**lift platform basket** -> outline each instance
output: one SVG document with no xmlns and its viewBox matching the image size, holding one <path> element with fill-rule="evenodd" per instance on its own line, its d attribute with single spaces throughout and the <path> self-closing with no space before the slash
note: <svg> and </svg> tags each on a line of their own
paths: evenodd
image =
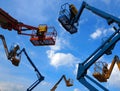
<svg viewBox="0 0 120 91">
<path fill-rule="evenodd" d="M 30 42 L 31 40 L 31 42 L 34 46 L 38 46 L 51 45 L 55 45 L 55 40 L 51 37 L 46 38 L 42 39 L 44 38 L 35 37 L 31 37 Z"/>
<path fill-rule="evenodd" d="M 58 20 L 61 24 L 66 30 L 67 31 L 72 34 L 76 33 L 77 32 L 77 28 L 73 25 L 71 25 L 69 19 L 68 20 L 67 16 L 63 15 L 64 16 L 60 16 L 58 19 Z"/>
<path fill-rule="evenodd" d="M 93 72 L 93 76 L 100 82 L 107 82 L 107 80 L 104 75 L 99 73 L 100 72 L 96 73 L 98 72 L 94 73 Z"/>
<path fill-rule="evenodd" d="M 54 27 L 50 27 L 48 28 L 49 32 L 47 32 L 43 35 L 42 36 L 40 35 L 34 35 L 33 33 L 33 36 L 31 36 L 30 40 L 33 45 L 36 46 L 42 46 L 51 45 L 55 45 L 55 44 L 57 33 Z M 50 30 L 51 30 L 51 31 L 50 32 Z"/>
<path fill-rule="evenodd" d="M 107 80 L 104 73 L 103 72 L 103 66 L 107 64 L 106 63 L 101 61 L 99 61 L 95 63 L 94 71 L 93 76 L 94 77 L 100 82 L 107 82 Z"/>
<path fill-rule="evenodd" d="M 70 4 L 66 3 L 62 5 L 60 10 L 58 20 L 62 26 L 64 29 L 65 27 L 65 30 L 72 34 L 77 32 L 77 27 L 73 24 L 71 24 L 70 15 L 71 15 L 69 11 L 69 5 Z"/>
</svg>

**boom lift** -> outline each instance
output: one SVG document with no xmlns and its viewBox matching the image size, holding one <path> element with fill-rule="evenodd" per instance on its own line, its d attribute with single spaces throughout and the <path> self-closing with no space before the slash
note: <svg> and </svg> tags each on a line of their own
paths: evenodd
<svg viewBox="0 0 120 91">
<path fill-rule="evenodd" d="M 69 4 L 65 4 L 61 7 L 60 14 L 60 15 L 58 19 L 59 21 L 66 30 L 72 34 L 77 32 L 77 27 L 74 25 L 79 22 L 78 21 L 82 13 L 84 8 L 85 8 L 91 11 L 97 15 L 107 20 L 107 21 L 109 25 L 113 23 L 116 23 L 117 24 L 119 28 L 117 29 L 114 25 L 113 27 L 115 31 L 105 42 L 104 40 L 104 43 L 95 50 L 84 62 L 80 63 L 79 62 L 77 76 L 77 80 L 81 83 L 91 91 L 98 91 L 98 89 L 97 89 L 86 80 L 85 77 L 89 79 L 89 80 L 93 82 L 98 86 L 105 91 L 108 91 L 108 89 L 107 89 L 100 84 L 95 80 L 91 78 L 91 77 L 87 75 L 87 71 L 99 58 L 105 54 L 109 55 L 111 54 L 113 49 L 114 49 L 115 44 L 120 40 L 120 19 L 103 11 L 100 10 L 87 4 L 86 2 L 83 2 L 81 8 L 80 6 L 80 10 L 78 12 L 74 5 L 74 9 L 70 11 L 71 8 L 66 9 L 66 7 L 63 8 L 63 6 L 65 6 Z M 70 18 L 73 11 L 77 11 L 76 15 L 72 18 Z"/>
<path fill-rule="evenodd" d="M 0 39 L 2 40 L 5 51 L 7 58 L 7 59 L 11 61 L 13 65 L 18 66 L 20 61 L 20 56 L 18 59 L 16 54 L 19 49 L 19 45 L 18 47 L 17 45 L 13 47 L 10 51 L 8 51 L 8 47 L 7 46 L 6 41 L 3 35 L 0 35 Z"/>
<path fill-rule="evenodd" d="M 11 61 L 13 65 L 18 66 L 20 61 L 22 52 L 24 52 L 24 53 L 26 56 L 28 60 L 34 69 L 37 75 L 38 79 L 38 80 L 33 83 L 27 90 L 28 91 L 32 91 L 32 89 L 34 89 L 43 79 L 44 81 L 44 78 L 40 73 L 39 71 L 30 58 L 25 50 L 25 48 L 23 48 L 18 54 L 18 50 L 20 50 L 20 49 L 19 45 L 15 45 L 15 46 L 11 48 L 10 52 L 9 53 L 8 49 L 5 39 L 3 35 L 0 35 L 0 39 L 2 40 L 4 47 L 6 55 L 9 61 L 10 60 Z"/>
<path fill-rule="evenodd" d="M 109 55 L 111 54 L 113 49 L 114 49 L 115 44 L 120 40 L 120 28 L 116 29 L 118 28 L 112 27 L 116 30 L 115 31 L 106 41 L 91 54 L 83 63 L 79 63 L 77 77 L 78 81 L 82 83 L 85 86 L 91 91 L 98 91 L 98 89 L 97 89 L 92 85 L 88 82 L 87 81 L 84 77 L 86 77 L 90 80 L 96 84 L 101 88 L 106 91 L 108 91 L 108 89 L 107 89 L 101 85 L 93 79 L 87 75 L 87 71 L 99 58 L 105 54 Z M 78 20 L 80 16 L 81 15 L 84 8 L 85 8 L 100 16 L 101 17 L 106 19 L 109 25 L 115 22 L 117 24 L 118 24 L 119 27 L 120 23 L 120 19 L 116 17 L 104 12 L 89 5 L 85 2 L 83 2 L 81 7 L 74 21 L 72 22 L 78 22 Z"/>
<path fill-rule="evenodd" d="M 65 82 L 67 87 L 73 86 L 73 82 L 71 82 L 71 79 L 69 79 L 67 80 L 65 75 L 63 75 L 59 80 L 53 87 L 50 91 L 55 91 L 55 90 L 60 82 L 62 81 L 63 78 Z"/>
<path fill-rule="evenodd" d="M 32 26 L 24 24 L 25 23 L 19 22 L 15 19 L 12 17 L 10 15 L 0 8 L 0 25 L 3 29 L 7 29 L 11 31 L 12 29 L 16 30 L 18 34 L 30 36 L 31 37 L 30 40 L 33 45 L 36 46 L 52 45 L 55 45 L 55 41 L 56 39 L 57 33 L 54 27 L 52 26 L 48 27 L 46 24 L 42 24 L 37 27 Z M 26 33 L 24 32 L 28 30 L 29 30 L 33 31 L 30 33 Z"/>
<path fill-rule="evenodd" d="M 91 11 L 97 15 L 107 20 L 107 22 L 109 25 L 113 23 L 117 23 L 119 27 L 120 25 L 120 19 L 112 15 L 100 10 L 96 8 L 91 6 L 85 2 L 83 1 L 82 5 L 79 10 L 78 12 L 77 8 L 72 4 L 70 4 L 66 3 L 62 5 L 59 13 L 59 17 L 58 20 L 65 29 L 72 34 L 76 33 L 77 31 L 77 26 L 74 25 L 79 25 L 78 21 L 79 21 L 81 15 L 84 9 L 85 8 Z"/>
<path fill-rule="evenodd" d="M 35 71 L 38 78 L 39 79 L 35 81 L 27 90 L 28 91 L 32 91 L 43 79 L 44 81 L 44 78 L 40 73 L 39 71 L 30 58 L 27 53 L 24 47 L 18 54 L 17 52 L 17 56 L 21 56 L 21 55 L 23 51 L 25 55 L 30 63 L 34 69 L 34 71 Z"/>
<path fill-rule="evenodd" d="M 113 68 L 116 62 L 120 71 L 120 61 L 118 56 L 116 55 L 115 55 L 113 60 L 112 61 L 112 62 L 109 68 L 108 69 L 108 64 L 106 63 L 100 62 L 96 62 L 95 65 L 95 69 L 94 67 L 95 71 L 93 74 L 93 75 L 98 81 L 103 82 L 107 82 L 107 78 L 108 80 L 112 72 Z M 103 68 L 100 67 L 100 63 L 102 63 Z M 101 70 L 102 68 L 102 72 Z"/>
</svg>

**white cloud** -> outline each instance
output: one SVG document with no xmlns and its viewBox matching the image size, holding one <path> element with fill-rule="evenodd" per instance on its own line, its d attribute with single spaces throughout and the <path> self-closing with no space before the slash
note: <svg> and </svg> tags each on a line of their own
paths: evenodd
<svg viewBox="0 0 120 91">
<path fill-rule="evenodd" d="M 90 35 L 90 36 L 92 39 L 96 39 L 100 37 L 101 36 L 107 36 L 107 34 L 108 34 L 115 31 L 113 28 L 103 29 L 105 28 L 97 28 L 99 29 L 95 29 L 97 30 Z"/>
<path fill-rule="evenodd" d="M 83 24 L 87 22 L 89 20 L 86 18 L 82 19 L 81 19 L 79 24 Z"/>
<path fill-rule="evenodd" d="M 50 3 L 48 0 L 35 0 L 34 2 L 29 0 L 23 1 L 25 0 L 21 0 L 19 1 L 15 1 L 16 6 L 17 4 L 16 10 L 16 14 L 15 12 L 16 16 L 21 17 L 20 19 L 27 20 L 31 21 L 36 20 L 35 22 L 41 22 L 39 23 L 44 22 L 44 23 L 46 22 L 51 19 L 48 18 L 53 16 L 50 16 L 50 13 L 53 12 L 55 13 L 55 8 L 54 8 L 56 4 L 56 1 L 52 0 Z"/>
<path fill-rule="evenodd" d="M 65 40 L 59 39 L 57 39 L 56 44 L 54 47 L 50 47 L 50 50 L 47 51 L 48 58 L 50 59 L 50 64 L 55 67 L 64 66 L 72 66 L 74 63 L 75 65 L 75 63 L 78 59 L 73 55 L 70 53 L 68 53 L 56 52 L 62 49 L 68 44 Z"/>
<path fill-rule="evenodd" d="M 78 64 L 76 64 L 75 69 L 73 73 L 76 75 L 77 75 L 78 68 Z"/>
<path fill-rule="evenodd" d="M 6 56 L 5 52 L 1 51 L 0 52 L 0 59 L 3 60 L 7 60 L 7 56 Z"/>
<path fill-rule="evenodd" d="M 60 50 L 64 47 L 61 45 L 65 44 L 65 40 L 59 39 L 61 38 L 56 38 L 56 44 L 55 45 L 50 47 L 51 50 L 56 51 Z"/>
<path fill-rule="evenodd" d="M 0 45 L 0 59 L 3 60 L 7 60 L 7 57 L 5 52 L 4 47 L 3 45 Z"/>
<path fill-rule="evenodd" d="M 4 83 L 5 82 L 0 82 L 0 91 L 25 91 L 26 89 L 25 85 L 24 85 L 17 83 L 6 82 Z"/>
<path fill-rule="evenodd" d="M 105 4 L 109 4 L 111 1 L 112 0 L 102 0 Z"/>
<path fill-rule="evenodd" d="M 73 55 L 69 53 L 65 54 L 66 53 L 55 53 L 51 59 L 51 63 L 50 64 L 56 67 L 64 65 L 71 66 L 73 65 L 76 59 Z"/>
<path fill-rule="evenodd" d="M 69 53 L 54 53 L 56 52 L 52 50 L 48 50 L 50 51 L 47 51 L 48 56 L 50 59 L 50 64 L 55 67 L 64 66 L 72 66 L 77 60 L 77 58 L 71 54 Z"/>
<path fill-rule="evenodd" d="M 114 68 L 108 81 L 108 82 L 111 87 L 115 87 L 120 88 L 120 72 L 117 65 L 115 64 Z M 109 65 L 110 65 L 110 64 L 109 63 Z"/>
<path fill-rule="evenodd" d="M 50 82 L 42 81 L 40 84 L 44 86 L 49 87 L 52 85 Z"/>
<path fill-rule="evenodd" d="M 78 65 L 80 64 L 76 64 L 75 66 L 75 70 L 72 72 L 77 76 L 78 69 Z M 87 73 L 89 75 L 93 74 L 92 73 L 88 68 Z"/>
<path fill-rule="evenodd" d="M 82 91 L 80 89 L 76 88 L 75 87 L 74 91 Z"/>
<path fill-rule="evenodd" d="M 103 34 L 104 35 L 108 35 L 106 34 L 112 32 L 116 31 L 112 28 L 108 28 L 110 29 L 103 29 L 101 30 Z"/>
<path fill-rule="evenodd" d="M 102 33 L 100 28 L 98 29 L 93 33 L 89 36 L 93 39 L 95 39 L 101 36 Z"/>
<path fill-rule="evenodd" d="M 113 32 L 115 31 L 113 27 L 112 27 L 108 29 L 108 31 Z"/>
</svg>

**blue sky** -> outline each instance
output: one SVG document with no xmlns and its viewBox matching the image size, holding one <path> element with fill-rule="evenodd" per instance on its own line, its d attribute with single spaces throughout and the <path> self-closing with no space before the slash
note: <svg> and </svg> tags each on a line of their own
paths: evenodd
<svg viewBox="0 0 120 91">
<path fill-rule="evenodd" d="M 24 47 L 35 64 L 43 76 L 45 76 L 45 80 L 40 83 L 33 91 L 50 91 L 50 90 L 62 75 L 65 74 L 67 78 L 72 78 L 74 81 L 74 86 L 70 87 L 71 88 L 66 87 L 64 81 L 61 82 L 56 90 L 57 91 L 89 91 L 83 85 L 76 80 L 76 78 L 77 64 L 84 61 L 96 48 L 100 46 L 103 40 L 111 34 L 113 33 L 113 31 L 112 26 L 108 26 L 105 20 L 98 16 L 92 13 L 87 10 L 84 10 L 79 22 L 78 32 L 72 35 L 67 32 L 62 28 L 57 19 L 58 19 L 58 15 L 60 8 L 61 5 L 67 2 L 72 3 L 79 9 L 83 0 L 13 0 L 7 1 L 1 0 L 0 3 L 0 8 L 1 8 L 7 12 L 17 20 L 29 25 L 36 26 L 36 27 L 40 24 L 46 24 L 49 26 L 54 26 L 58 34 L 56 41 L 56 45 L 54 46 L 36 46 L 38 47 L 33 46 L 29 40 L 31 38 L 28 36 L 18 35 L 16 31 L 10 31 L 0 28 L 0 34 L 2 34 L 5 36 L 8 47 L 12 44 L 17 43 L 20 45 L 21 49 Z M 15 67 L 10 63 L 12 62 L 8 61 L 1 41 L 0 50 L 0 90 L 3 91 L 26 91 L 27 88 L 37 79 L 34 71 L 24 55 L 23 53 L 22 58 L 19 67 Z M 84 0 L 88 3 L 93 6 L 118 17 L 120 17 L 119 9 L 120 7 L 119 2 L 120 4 L 120 0 Z M 100 83 L 103 85 L 111 91 L 119 91 L 120 87 L 119 83 L 120 81 L 120 74 L 118 70 L 116 64 L 110 78 L 107 83 Z M 119 51 L 120 47 L 120 43 L 118 42 L 115 47 L 112 55 L 106 56 L 107 55 L 102 56 L 99 60 L 105 61 L 109 64 L 110 64 L 114 56 L 115 55 L 116 55 L 120 56 L 120 52 Z M 93 70 L 93 65 L 88 71 L 88 75 L 92 76 Z"/>
</svg>

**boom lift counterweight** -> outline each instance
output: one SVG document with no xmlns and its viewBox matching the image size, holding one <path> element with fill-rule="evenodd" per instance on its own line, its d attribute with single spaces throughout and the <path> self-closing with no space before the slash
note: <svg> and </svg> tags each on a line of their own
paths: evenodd
<svg viewBox="0 0 120 91">
<path fill-rule="evenodd" d="M 55 91 L 55 90 L 60 82 L 61 82 L 63 78 L 65 82 L 67 87 L 73 86 L 73 83 L 71 83 L 71 79 L 69 79 L 67 80 L 64 74 L 60 79 L 54 86 L 50 91 Z"/>
<path fill-rule="evenodd" d="M 17 55 L 17 56 L 21 56 L 21 55 L 23 51 L 25 55 L 30 63 L 34 69 L 34 71 L 35 71 L 38 78 L 39 79 L 35 81 L 27 90 L 28 91 L 32 91 L 43 79 L 44 81 L 44 78 L 40 73 L 39 71 L 30 58 L 27 53 L 24 47 Z"/>
</svg>

